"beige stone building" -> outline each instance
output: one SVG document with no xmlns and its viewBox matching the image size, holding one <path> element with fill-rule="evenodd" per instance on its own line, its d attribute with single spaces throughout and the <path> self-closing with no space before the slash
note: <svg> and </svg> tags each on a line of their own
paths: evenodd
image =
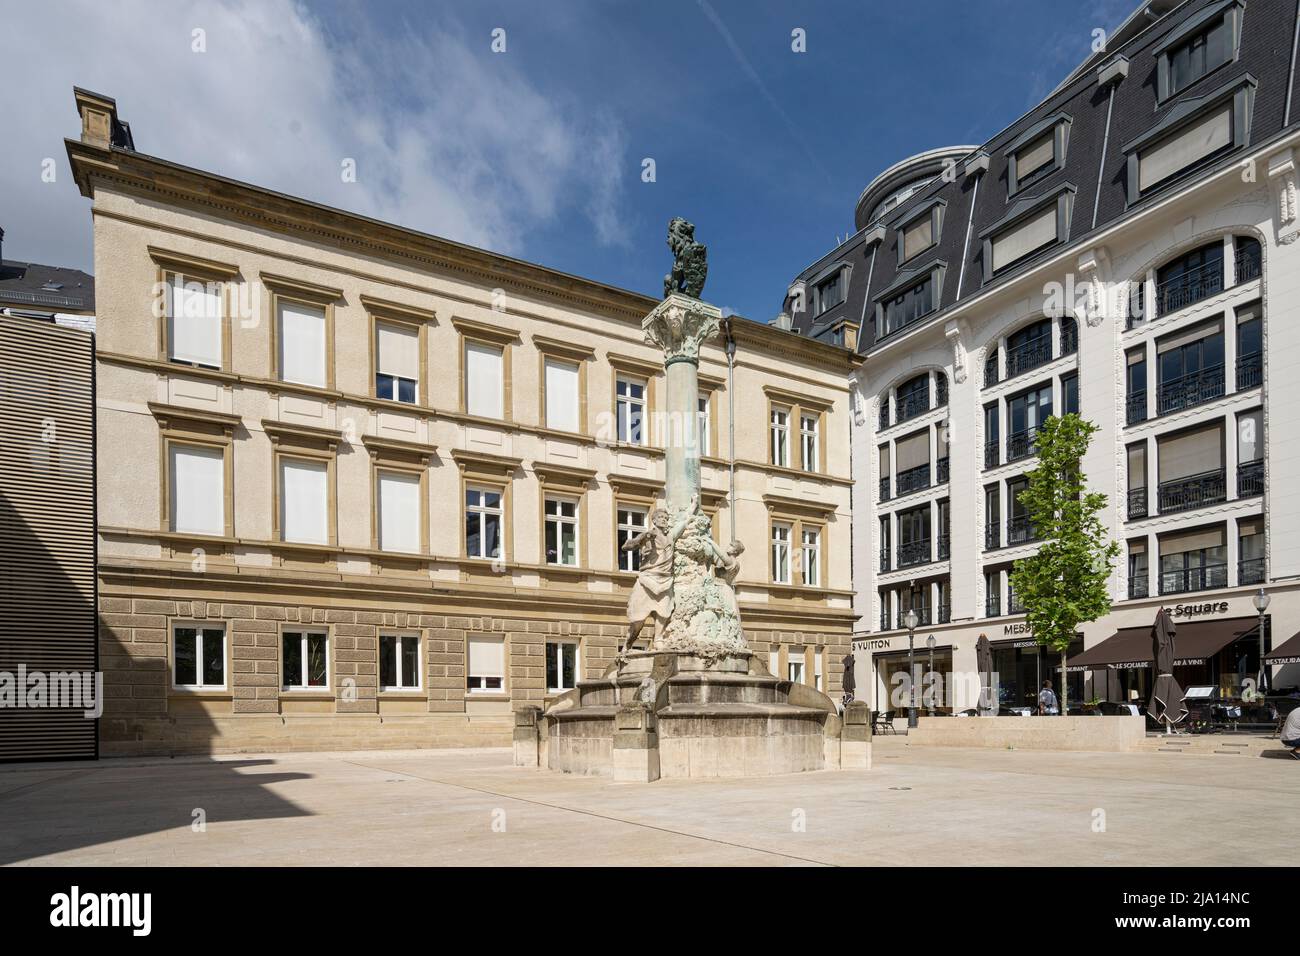
<svg viewBox="0 0 1300 956">
<path fill-rule="evenodd" d="M 119 125 L 113 100 L 77 90 L 84 134 L 67 146 L 80 190 L 92 201 L 98 306 L 98 493 L 101 647 L 107 702 L 100 729 L 104 753 L 506 744 L 513 710 L 604 672 L 622 639 L 634 558 L 618 546 L 643 526 L 663 487 L 664 445 L 673 426 L 661 416 L 663 356 L 643 339 L 639 321 L 656 303 L 647 297 L 190 169 L 113 144 L 108 132 Z M 852 629 L 849 373 L 858 361 L 850 350 L 737 319 L 733 371 L 719 342 L 705 349 L 700 363 L 703 507 L 713 516 L 716 539 L 746 544 L 738 589 L 749 643 L 779 673 L 837 696 Z"/>
</svg>

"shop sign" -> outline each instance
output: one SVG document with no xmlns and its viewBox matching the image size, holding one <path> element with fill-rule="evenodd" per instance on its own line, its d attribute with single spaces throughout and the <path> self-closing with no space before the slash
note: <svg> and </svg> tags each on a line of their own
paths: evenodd
<svg viewBox="0 0 1300 956">
<path fill-rule="evenodd" d="M 1033 632 L 1027 622 L 1019 622 L 1004 625 L 1004 635 L 1025 634 L 1029 634 Z"/>
<path fill-rule="evenodd" d="M 1195 604 L 1183 604 L 1175 605 L 1171 610 L 1171 616 L 1176 617 L 1187 617 L 1211 614 L 1227 613 L 1228 609 L 1228 602 L 1224 601 Z"/>
<path fill-rule="evenodd" d="M 881 638 L 879 639 L 871 639 L 854 642 L 854 650 L 888 650 L 892 644 L 889 638 Z"/>
</svg>

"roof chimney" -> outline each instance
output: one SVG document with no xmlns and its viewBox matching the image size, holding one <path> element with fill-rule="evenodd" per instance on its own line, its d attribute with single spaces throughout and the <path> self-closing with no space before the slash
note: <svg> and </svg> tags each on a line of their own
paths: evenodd
<svg viewBox="0 0 1300 956">
<path fill-rule="evenodd" d="M 105 149 L 116 147 L 134 149 L 129 126 L 119 120 L 115 99 L 74 86 L 74 94 L 82 123 L 81 142 Z"/>
</svg>

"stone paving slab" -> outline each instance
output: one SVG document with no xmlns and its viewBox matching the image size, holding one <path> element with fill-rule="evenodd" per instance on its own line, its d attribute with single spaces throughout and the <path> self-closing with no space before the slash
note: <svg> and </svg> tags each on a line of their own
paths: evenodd
<svg viewBox="0 0 1300 956">
<path fill-rule="evenodd" d="M 0 863 L 8 865 L 846 865 L 987 864 L 1141 865 L 1170 857 L 1188 865 L 1294 864 L 1293 834 L 1300 828 L 1300 761 L 1186 755 L 1057 753 L 908 747 L 905 738 L 876 738 L 874 769 L 729 780 L 667 780 L 644 786 L 512 767 L 509 750 L 397 751 L 135 760 L 0 768 Z M 206 814 L 206 832 L 190 827 L 197 808 Z"/>
</svg>

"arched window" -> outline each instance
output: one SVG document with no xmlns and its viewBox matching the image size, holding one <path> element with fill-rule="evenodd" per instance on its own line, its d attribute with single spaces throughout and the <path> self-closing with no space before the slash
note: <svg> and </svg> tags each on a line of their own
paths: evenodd
<svg viewBox="0 0 1300 956">
<path fill-rule="evenodd" d="M 1063 356 L 1075 353 L 1078 349 L 1078 331 L 1077 320 L 1071 316 L 1064 316 L 1061 320 L 1060 345 L 1060 354 Z"/>
<path fill-rule="evenodd" d="M 890 426 L 890 402 L 888 392 L 881 394 L 879 401 L 878 430 L 882 431 Z"/>
<path fill-rule="evenodd" d="M 946 374 L 942 371 L 935 371 L 935 386 L 936 406 L 941 407 L 947 405 L 948 401 L 948 380 Z"/>
<path fill-rule="evenodd" d="M 1023 328 L 1007 338 L 1007 353 L 1006 376 L 1010 379 L 1052 361 L 1051 336 L 1051 319 L 1042 319 Z"/>
<path fill-rule="evenodd" d="M 1219 239 L 1189 251 L 1162 265 L 1156 272 L 1156 318 L 1186 307 L 1222 291 L 1224 284 L 1223 242 Z"/>
<path fill-rule="evenodd" d="M 1262 256 L 1260 242 L 1251 236 L 1234 236 L 1235 252 L 1235 282 L 1240 283 L 1246 282 L 1259 277 L 1262 269 Z"/>
<path fill-rule="evenodd" d="M 983 385 L 986 389 L 999 383 L 999 350 L 995 345 L 989 348 L 984 367 L 983 381 Z"/>
<path fill-rule="evenodd" d="M 929 372 L 912 377 L 896 389 L 896 402 L 895 423 L 905 421 L 929 410 L 930 406 L 929 383 Z"/>
</svg>

